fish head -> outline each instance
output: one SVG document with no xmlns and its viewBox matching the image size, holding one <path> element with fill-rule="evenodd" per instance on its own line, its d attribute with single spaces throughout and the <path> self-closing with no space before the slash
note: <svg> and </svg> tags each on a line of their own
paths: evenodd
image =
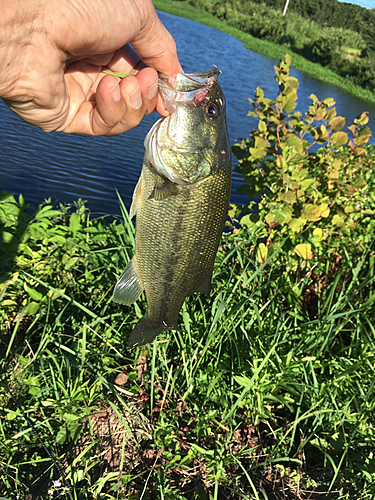
<svg viewBox="0 0 375 500">
<path fill-rule="evenodd" d="M 218 82 L 219 70 L 215 68 L 210 71 L 202 73 L 180 74 L 169 77 L 159 76 L 159 88 L 165 104 L 166 109 L 170 112 L 169 116 L 158 121 L 150 131 L 146 139 L 145 144 L 151 164 L 155 167 L 159 174 L 180 185 L 191 184 L 214 173 L 218 168 L 223 152 L 230 158 L 230 149 L 227 130 L 225 97 Z"/>
</svg>

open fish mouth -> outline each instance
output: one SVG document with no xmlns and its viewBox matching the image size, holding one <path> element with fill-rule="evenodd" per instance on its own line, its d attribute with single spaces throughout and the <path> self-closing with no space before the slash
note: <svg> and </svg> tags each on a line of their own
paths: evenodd
<svg viewBox="0 0 375 500">
<path fill-rule="evenodd" d="M 159 90 L 162 96 L 166 109 L 172 114 L 176 107 L 175 103 L 183 103 L 189 105 L 195 106 L 204 102 L 208 93 L 210 88 L 217 83 L 221 71 L 216 66 L 209 71 L 197 73 L 189 73 L 185 74 L 181 73 L 171 76 L 159 73 Z"/>
</svg>

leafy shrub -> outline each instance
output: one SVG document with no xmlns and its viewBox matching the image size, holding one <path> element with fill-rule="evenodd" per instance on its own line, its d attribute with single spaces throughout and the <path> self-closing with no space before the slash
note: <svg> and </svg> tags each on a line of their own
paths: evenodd
<svg viewBox="0 0 375 500">
<path fill-rule="evenodd" d="M 279 246 L 281 239 L 287 239 L 284 249 L 289 263 L 297 263 L 299 258 L 307 260 L 313 259 L 315 266 L 327 258 L 326 249 L 336 257 L 340 257 L 344 243 L 346 251 L 358 256 L 373 236 L 375 228 L 375 179 L 373 171 L 375 156 L 365 147 L 371 135 L 366 111 L 358 116 L 349 128 L 352 138 L 348 140 L 348 133 L 344 131 L 345 118 L 337 116 L 332 97 L 320 101 L 313 93 L 310 97 L 312 101 L 307 113 L 296 112 L 298 80 L 289 75 L 291 56 L 287 55 L 275 69 L 279 91 L 275 100 L 266 98 L 262 89 L 258 87 L 255 93 L 255 100 L 249 99 L 253 106 L 248 115 L 258 118 L 258 128 L 250 133 L 250 138 L 243 139 L 232 148 L 239 162 L 237 169 L 247 183 L 238 188 L 251 199 L 246 207 L 248 212 L 257 207 L 259 211 L 245 215 L 241 220 L 241 224 L 257 231 L 263 227 L 264 242 L 260 244 L 259 250 L 263 260 Z"/>
</svg>

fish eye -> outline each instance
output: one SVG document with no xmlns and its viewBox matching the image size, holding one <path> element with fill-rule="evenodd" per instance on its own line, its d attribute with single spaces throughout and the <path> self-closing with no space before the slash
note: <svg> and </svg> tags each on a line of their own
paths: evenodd
<svg viewBox="0 0 375 500">
<path fill-rule="evenodd" d="M 219 109 L 216 103 L 212 102 L 209 102 L 206 106 L 206 108 L 205 108 L 207 116 L 211 119 L 212 119 L 216 118 L 219 114 Z"/>
</svg>

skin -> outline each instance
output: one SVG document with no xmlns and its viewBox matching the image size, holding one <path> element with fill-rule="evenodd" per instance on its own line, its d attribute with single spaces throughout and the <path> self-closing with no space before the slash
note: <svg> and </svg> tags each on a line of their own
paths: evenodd
<svg viewBox="0 0 375 500">
<path fill-rule="evenodd" d="M 157 92 L 158 71 L 168 74 L 182 72 L 173 38 L 160 21 L 150 0 L 0 0 L 0 96 L 9 107 L 24 120 L 46 131 L 57 131 L 95 135 L 116 135 L 135 127 L 145 115 L 155 110 L 164 116 L 168 114 Z M 132 74 L 122 79 L 104 74 L 103 70 Z"/>
</svg>

